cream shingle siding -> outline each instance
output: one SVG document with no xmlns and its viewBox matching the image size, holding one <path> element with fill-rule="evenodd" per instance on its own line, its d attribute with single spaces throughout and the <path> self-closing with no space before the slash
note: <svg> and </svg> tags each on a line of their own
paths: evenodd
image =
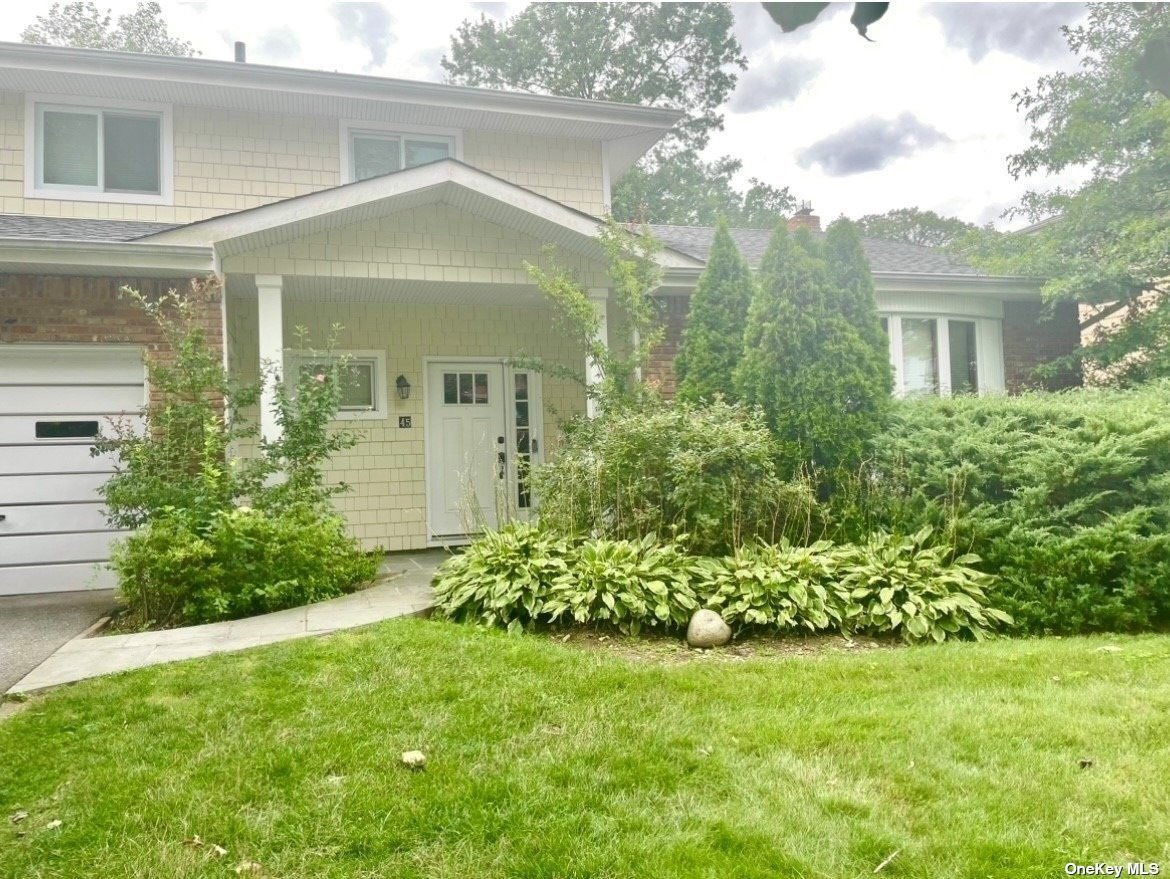
<svg viewBox="0 0 1170 879">
<path fill-rule="evenodd" d="M 24 94 L 0 91 L 0 209 L 2 213 L 139 220 L 182 223 L 241 210 L 339 185 L 340 181 L 340 124 L 337 118 L 259 114 L 178 105 L 174 107 L 174 206 L 24 198 Z M 487 131 L 464 132 L 464 161 L 491 173 L 593 215 L 602 212 L 602 172 L 600 143 Z"/>
<path fill-rule="evenodd" d="M 448 205 L 433 205 L 393 214 L 384 218 L 299 238 L 293 241 L 225 259 L 223 267 L 226 272 L 327 277 L 375 278 L 443 282 L 498 284 L 529 284 L 523 261 L 540 262 L 543 241 L 463 213 Z M 563 252 L 558 259 L 576 272 L 585 286 L 607 286 L 609 281 L 599 265 Z"/>
<path fill-rule="evenodd" d="M 336 427 L 356 430 L 362 437 L 357 446 L 336 456 L 329 472 L 330 480 L 347 482 L 353 488 L 335 501 L 366 549 L 398 550 L 425 547 L 427 542 L 424 454 L 424 356 L 531 356 L 583 370 L 583 354 L 549 331 L 552 316 L 545 306 L 448 305 L 286 300 L 284 307 L 285 338 L 291 340 L 295 326 L 307 328 L 314 344 L 324 344 L 334 323 L 342 324 L 336 350 L 384 350 L 387 358 L 388 410 L 385 421 L 353 421 L 338 423 Z M 258 373 L 257 300 L 232 298 L 229 276 L 228 335 L 234 373 L 253 381 Z M 547 453 L 555 448 L 560 418 L 584 411 L 584 388 L 570 380 L 545 375 L 543 427 L 536 426 Z M 392 386 L 401 373 L 412 385 L 410 400 L 399 400 Z M 398 428 L 398 418 L 404 415 L 412 416 L 412 428 Z M 482 290 L 485 299 L 491 298 L 491 289 Z"/>
</svg>

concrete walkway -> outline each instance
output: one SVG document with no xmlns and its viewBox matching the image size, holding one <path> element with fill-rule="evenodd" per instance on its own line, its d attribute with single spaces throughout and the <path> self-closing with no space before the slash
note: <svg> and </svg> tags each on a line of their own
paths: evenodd
<svg viewBox="0 0 1170 879">
<path fill-rule="evenodd" d="M 370 588 L 332 600 L 246 619 L 182 628 L 132 634 L 73 638 L 7 691 L 11 693 L 29 692 L 93 677 L 146 666 L 228 652 L 291 639 L 319 635 L 370 624 L 386 619 L 422 613 L 434 605 L 430 583 L 435 570 L 447 554 L 441 550 L 408 554 L 396 554 L 385 559 L 379 581 Z"/>
<path fill-rule="evenodd" d="M 71 639 L 86 631 L 90 626 L 111 612 L 117 605 L 113 590 L 31 594 L 0 597 L 0 693 L 15 684 Z"/>
</svg>

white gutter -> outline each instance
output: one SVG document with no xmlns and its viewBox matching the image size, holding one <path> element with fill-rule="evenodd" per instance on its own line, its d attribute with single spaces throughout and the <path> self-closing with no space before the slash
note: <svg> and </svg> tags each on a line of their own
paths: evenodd
<svg viewBox="0 0 1170 879">
<path fill-rule="evenodd" d="M 143 244 L 136 242 L 94 242 L 7 238 L 0 240 L 0 272 L 13 265 L 42 268 L 66 274 L 80 270 L 96 270 L 126 272 L 146 271 L 151 274 L 172 273 L 180 277 L 191 277 L 213 273 L 215 269 L 214 251 L 209 247 Z"/>
<path fill-rule="evenodd" d="M 645 129 L 669 129 L 686 115 L 680 110 L 575 98 L 542 95 L 342 73 L 325 72 L 247 63 L 61 47 L 36 46 L 0 41 L 0 67 L 64 73 L 80 73 L 93 76 L 141 78 L 197 85 L 302 93 L 342 98 L 357 98 L 385 102 L 398 102 L 481 111 L 512 112 L 527 115 L 542 115 L 577 121 L 611 123 Z"/>
</svg>

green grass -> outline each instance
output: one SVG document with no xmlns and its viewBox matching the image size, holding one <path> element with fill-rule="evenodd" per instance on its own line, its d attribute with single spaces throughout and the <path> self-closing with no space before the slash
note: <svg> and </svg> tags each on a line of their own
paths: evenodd
<svg viewBox="0 0 1170 879">
<path fill-rule="evenodd" d="M 718 663 L 660 664 L 634 661 L 533 637 L 518 638 L 427 621 L 398 621 L 367 630 L 142 671 L 62 689 L 0 723 L 0 877 L 234 877 L 241 861 L 259 862 L 270 877 L 861 877 L 898 850 L 882 877 L 1055 877 L 1073 862 L 1170 861 L 1170 636 L 996 642 Z M 425 750 L 428 769 L 414 774 L 399 764 L 402 750 Z M 182 841 L 196 835 L 229 850 L 221 859 Z M 17 825 L 7 819 L 20 809 L 30 816 Z"/>
</svg>

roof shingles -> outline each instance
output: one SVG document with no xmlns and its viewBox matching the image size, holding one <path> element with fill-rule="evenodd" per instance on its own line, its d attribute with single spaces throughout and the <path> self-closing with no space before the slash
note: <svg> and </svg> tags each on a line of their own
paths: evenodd
<svg viewBox="0 0 1170 879">
<path fill-rule="evenodd" d="M 936 274 L 975 276 L 983 274 L 971 266 L 955 260 L 942 250 L 890 240 L 874 238 L 863 238 L 862 243 L 873 272 Z M 714 237 L 715 228 L 663 225 L 649 225 L 650 232 L 667 246 L 705 261 Z M 769 229 L 732 228 L 730 234 L 751 267 L 758 267 L 772 233 Z"/>
<path fill-rule="evenodd" d="M 0 239 L 32 239 L 58 241 L 115 243 L 131 241 L 174 228 L 176 224 L 135 221 L 31 216 L 25 215 L 0 215 Z"/>
</svg>

